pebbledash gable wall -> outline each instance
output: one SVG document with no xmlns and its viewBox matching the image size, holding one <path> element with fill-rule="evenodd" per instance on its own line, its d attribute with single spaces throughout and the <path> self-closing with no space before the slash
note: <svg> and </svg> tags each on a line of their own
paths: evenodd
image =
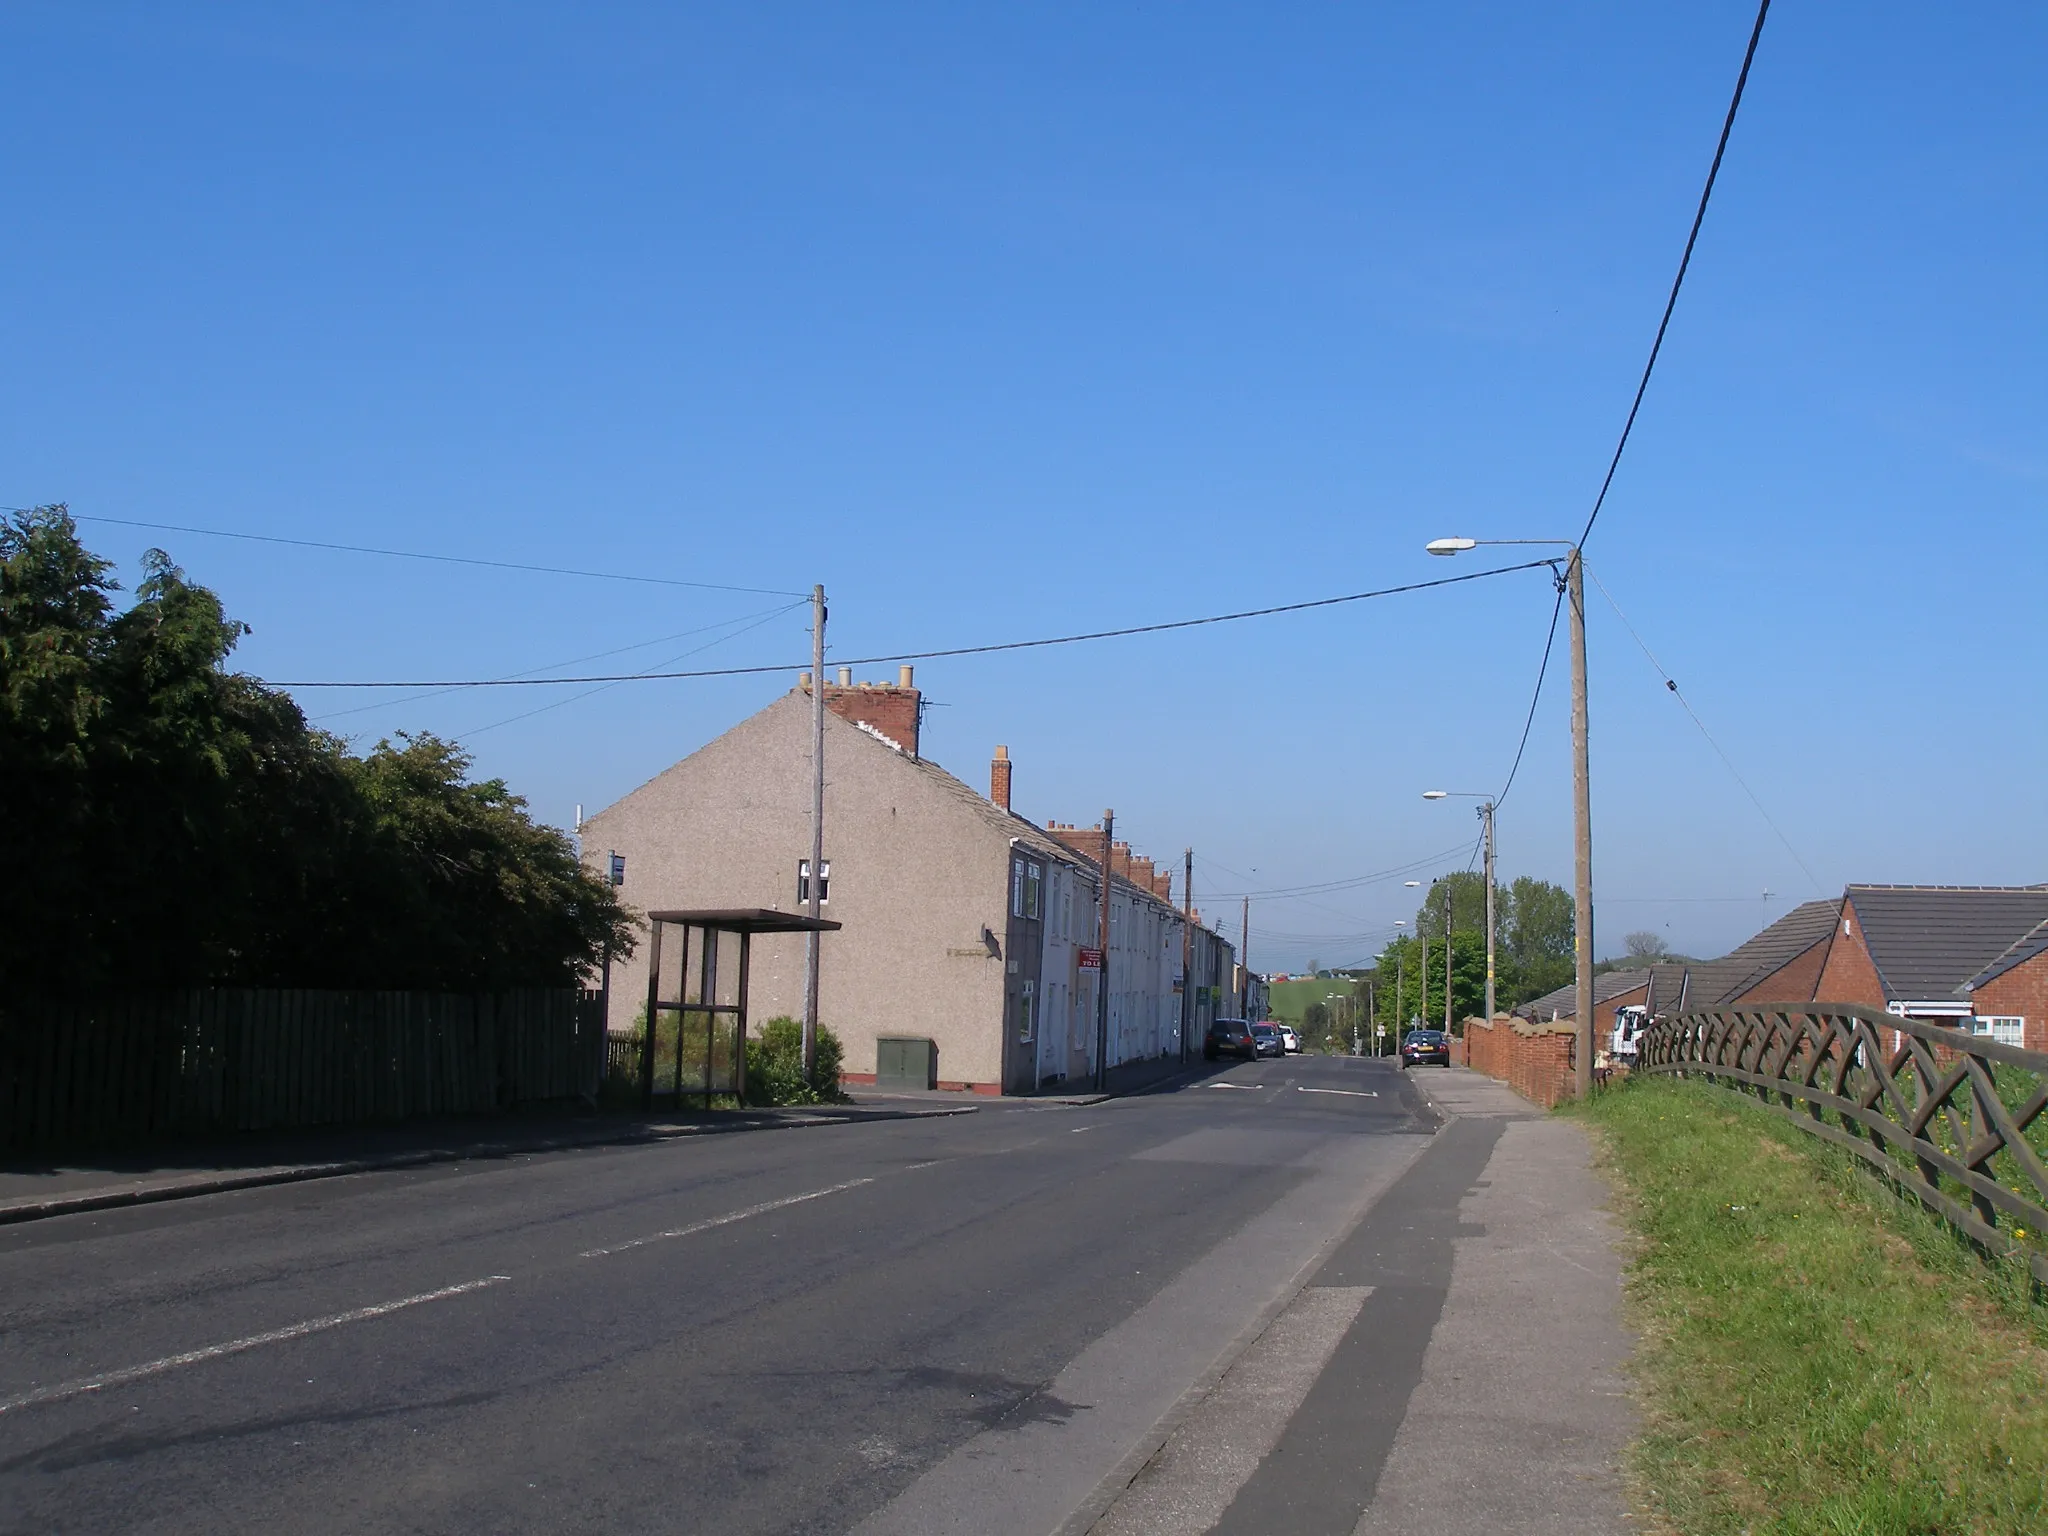
<svg viewBox="0 0 2048 1536">
<path fill-rule="evenodd" d="M 841 1035 L 849 1076 L 872 1075 L 878 1035 L 921 1035 L 937 1042 L 941 1080 L 996 1089 L 1003 1075 L 1004 957 L 984 937 L 1006 933 L 1011 849 L 944 780 L 834 710 L 827 720 L 829 892 L 823 915 L 845 922 L 849 931 L 823 936 L 820 1017 Z M 764 907 L 796 912 L 798 861 L 807 857 L 811 789 L 809 696 L 801 689 L 785 695 L 583 824 L 583 854 L 597 867 L 614 848 L 627 856 L 623 898 L 639 911 L 700 907 Z M 753 943 L 749 1009 L 756 1024 L 780 1014 L 801 1016 L 805 945 L 801 936 L 768 936 Z M 646 1000 L 645 946 L 613 967 L 610 1029 L 629 1031 Z"/>
<path fill-rule="evenodd" d="M 1971 994 L 1973 1009 L 1980 1016 L 2022 1016 L 2025 1020 L 2023 1045 L 2030 1050 L 2048 1051 L 2048 951 L 2014 966 L 1974 989 Z"/>
</svg>

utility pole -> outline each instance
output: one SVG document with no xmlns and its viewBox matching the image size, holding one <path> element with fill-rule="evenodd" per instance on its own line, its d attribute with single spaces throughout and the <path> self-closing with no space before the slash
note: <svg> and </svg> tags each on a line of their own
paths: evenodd
<svg viewBox="0 0 2048 1536">
<path fill-rule="evenodd" d="M 1192 978 L 1191 974 L 1193 925 L 1192 892 L 1192 847 L 1184 851 L 1183 907 L 1183 941 L 1181 1001 L 1180 1061 L 1183 1066 L 1187 1064 L 1189 1053 L 1189 1038 L 1194 1017 Z"/>
<path fill-rule="evenodd" d="M 1495 1015 L 1496 1003 L 1496 916 L 1494 820 L 1495 802 L 1490 799 L 1484 802 L 1480 810 L 1484 825 L 1484 863 L 1486 943 L 1485 1010 L 1487 1022 L 1491 1025 Z"/>
<path fill-rule="evenodd" d="M 1376 999 L 1376 984 L 1369 979 L 1367 983 L 1368 1020 L 1374 1044 L 1374 1055 L 1379 1056 L 1380 1025 L 1377 1018 Z"/>
<path fill-rule="evenodd" d="M 1403 1012 L 1404 992 L 1405 948 L 1397 956 L 1397 988 L 1394 1024 L 1397 1041 L 1405 1019 Z"/>
<path fill-rule="evenodd" d="M 1453 1027 L 1452 946 L 1452 886 L 1446 878 L 1444 908 L 1446 959 L 1444 971 L 1444 980 L 1446 992 L 1444 1033 L 1448 1038 L 1452 1033 Z"/>
<path fill-rule="evenodd" d="M 1240 983 L 1238 1017 L 1249 1020 L 1248 1004 L 1249 982 L 1248 953 L 1248 923 L 1249 899 L 1248 895 L 1242 898 L 1241 941 L 1239 956 L 1239 969 Z"/>
<path fill-rule="evenodd" d="M 1102 825 L 1101 893 L 1098 936 L 1101 958 L 1097 984 L 1097 1040 L 1095 1086 L 1097 1092 L 1107 1092 L 1109 1021 L 1109 981 L 1112 876 L 1113 810 L 1106 808 Z"/>
<path fill-rule="evenodd" d="M 1581 550 L 1573 545 L 1566 569 L 1567 604 L 1570 610 L 1571 664 L 1571 726 L 1574 766 L 1575 876 L 1575 925 L 1576 1087 L 1581 1099 L 1590 1096 L 1593 1087 L 1594 999 L 1594 942 L 1592 890 L 1592 862 L 1585 614 Z"/>
<path fill-rule="evenodd" d="M 824 798 L 825 794 L 824 743 L 824 670 L 826 607 L 824 587 L 815 584 L 812 596 L 813 640 L 812 701 L 812 735 L 813 781 L 807 915 L 814 921 L 820 919 L 824 884 Z M 821 935 L 815 927 L 806 934 L 806 961 L 801 1049 L 804 1082 L 814 1085 L 819 1010 Z"/>
</svg>

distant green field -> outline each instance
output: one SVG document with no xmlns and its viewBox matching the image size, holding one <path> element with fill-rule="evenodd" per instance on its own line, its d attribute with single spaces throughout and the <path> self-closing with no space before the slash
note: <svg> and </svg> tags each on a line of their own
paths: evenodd
<svg viewBox="0 0 2048 1536">
<path fill-rule="evenodd" d="M 1333 993 L 1349 995 L 1354 985 L 1350 980 L 1339 978 L 1320 979 L 1300 979 L 1271 985 L 1269 991 L 1270 1002 L 1269 1009 L 1270 1016 L 1298 1027 L 1302 1024 L 1305 1010 L 1310 1002 L 1323 1000 Z"/>
</svg>

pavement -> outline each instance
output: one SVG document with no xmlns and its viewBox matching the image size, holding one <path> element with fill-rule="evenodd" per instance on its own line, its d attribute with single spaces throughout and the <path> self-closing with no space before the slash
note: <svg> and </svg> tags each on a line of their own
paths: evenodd
<svg viewBox="0 0 2048 1536">
<path fill-rule="evenodd" d="M 1097 1104 L 984 1099 L 980 1113 L 847 1121 L 800 1136 L 691 1136 L 442 1162 L 0 1227 L 0 1531 L 330 1531 L 1051 1533 L 1625 1531 L 1617 1464 L 1628 1435 L 1618 1253 L 1581 1131 L 1463 1070 L 1402 1073 L 1384 1062 L 1301 1058 L 1236 1065 Z"/>
</svg>

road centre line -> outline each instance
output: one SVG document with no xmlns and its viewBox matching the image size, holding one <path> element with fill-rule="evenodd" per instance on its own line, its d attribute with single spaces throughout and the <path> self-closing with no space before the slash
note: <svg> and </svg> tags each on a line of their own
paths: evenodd
<svg viewBox="0 0 2048 1536">
<path fill-rule="evenodd" d="M 196 1364 L 276 1343 L 286 1342 L 356 1322 L 369 1320 L 408 1308 L 475 1292 L 512 1279 L 506 1275 L 491 1276 L 288 1326 L 75 1381 L 42 1388 L 0 1401 L 0 1414 L 59 1401 L 123 1385 L 184 1366 Z"/>
<path fill-rule="evenodd" d="M 633 1239 L 614 1245 L 584 1251 L 579 1257 L 594 1258 L 631 1250 L 656 1242 L 690 1236 L 763 1214 L 875 1182 L 874 1177 L 862 1177 L 808 1192 L 761 1203 L 684 1226 Z"/>
<path fill-rule="evenodd" d="M 1296 1085 L 1297 1091 L 1312 1093 L 1334 1094 L 1346 1096 L 1369 1097 L 1378 1097 L 1377 1091 L 1348 1090 L 1331 1088 L 1319 1088 Z"/>
<path fill-rule="evenodd" d="M 1213 1089 L 1226 1089 L 1244 1091 L 1260 1091 L 1265 1085 L 1261 1084 L 1244 1084 L 1228 1082 L 1215 1082 L 1207 1086 Z"/>
</svg>

